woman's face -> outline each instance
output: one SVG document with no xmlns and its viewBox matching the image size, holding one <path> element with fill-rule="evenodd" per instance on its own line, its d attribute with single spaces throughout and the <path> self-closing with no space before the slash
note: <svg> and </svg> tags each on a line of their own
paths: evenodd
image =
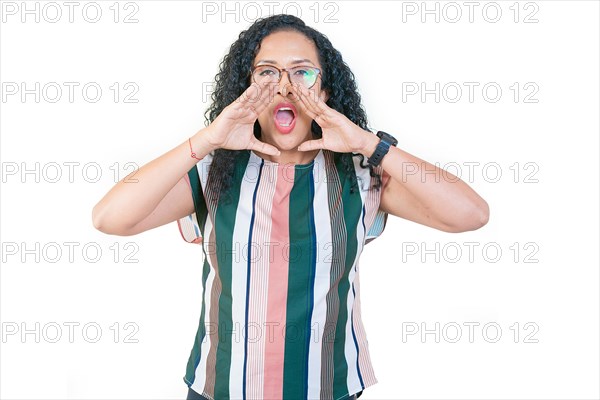
<svg viewBox="0 0 600 400">
<path fill-rule="evenodd" d="M 312 138 L 311 125 L 312 119 L 302 109 L 292 91 L 288 74 L 283 72 L 272 102 L 258 117 L 258 121 L 261 127 L 261 140 L 273 145 L 282 151 L 296 150 L 301 143 Z M 260 49 L 254 61 L 253 67 L 267 64 L 283 69 L 299 66 L 315 67 L 322 70 L 318 57 L 318 53 L 314 42 L 302 34 L 295 31 L 280 31 L 267 36 L 261 41 Z M 327 98 L 326 93 L 321 90 L 321 75 L 310 89 L 319 94 L 325 102 Z M 276 111 L 283 106 L 283 111 Z M 285 109 L 291 107 L 291 111 Z"/>
</svg>

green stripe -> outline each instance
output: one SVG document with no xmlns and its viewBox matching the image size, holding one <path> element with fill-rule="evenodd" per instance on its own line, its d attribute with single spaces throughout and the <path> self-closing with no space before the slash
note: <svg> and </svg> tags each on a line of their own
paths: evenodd
<svg viewBox="0 0 600 400">
<path fill-rule="evenodd" d="M 290 194 L 289 215 L 289 240 L 290 244 L 289 253 L 288 291 L 286 317 L 284 361 L 283 392 L 283 399 L 307 399 L 307 384 L 308 342 L 310 338 L 310 323 L 312 311 L 312 298 L 314 275 L 315 251 L 314 247 L 315 233 L 312 217 L 312 207 L 314 195 L 313 180 L 313 170 L 312 166 L 308 168 L 304 167 L 295 169 L 294 185 Z"/>
<path fill-rule="evenodd" d="M 203 294 L 201 312 L 198 328 L 192 351 L 188 359 L 185 378 L 189 383 L 193 383 L 195 379 L 195 371 L 200 359 L 200 355 L 201 345 L 205 337 L 206 332 L 205 319 L 206 308 L 205 307 L 206 282 L 210 271 L 210 267 L 208 263 L 206 255 L 204 255 L 203 273 L 202 280 Z"/>
<path fill-rule="evenodd" d="M 358 245 L 356 236 L 357 226 L 360 221 L 360 215 L 362 211 L 362 200 L 357 188 L 355 185 L 355 192 L 350 194 L 351 186 L 351 181 L 348 176 L 344 166 L 341 162 L 343 155 L 336 158 L 336 168 L 339 175 L 342 186 L 342 198 L 341 205 L 343 208 L 343 216 L 345 224 L 343 228 L 346 236 L 346 248 L 343 274 L 338 286 L 339 308 L 338 320 L 336 326 L 334 344 L 334 357 L 335 363 L 333 389 L 333 398 L 338 398 L 348 394 L 347 381 L 348 368 L 345 356 L 346 326 L 348 318 L 347 305 L 347 299 L 350 288 L 348 280 L 348 276 L 355 259 Z"/>
<path fill-rule="evenodd" d="M 202 246 L 204 260 L 203 264 L 202 287 L 202 304 L 198 327 L 193 347 L 187 362 L 185 380 L 190 383 L 193 383 L 195 379 L 195 372 L 201 356 L 201 346 L 206 334 L 205 318 L 206 312 L 206 283 L 210 271 L 210 267 L 204 246 Z M 202 236 L 204 236 L 204 226 L 208 212 L 201 186 L 196 164 L 189 170 L 188 175 L 191 186 L 195 212 L 199 227 Z"/>
<path fill-rule="evenodd" d="M 222 286 L 222 290 L 218 302 L 218 331 L 219 341 L 217 345 L 215 373 L 216 375 L 214 393 L 216 399 L 224 399 L 229 398 L 229 385 L 231 358 L 232 335 L 234 331 L 232 317 L 232 262 L 236 249 L 233 239 L 233 234 L 241 187 L 243 179 L 249 158 L 249 152 L 244 152 L 236 159 L 234 172 L 229 190 L 230 196 L 220 196 L 215 215 L 214 229 L 217 240 L 215 247 L 219 275 Z"/>
<path fill-rule="evenodd" d="M 197 165 L 193 166 L 188 173 L 192 193 L 195 212 L 200 231 L 202 236 L 204 236 L 204 226 L 208 215 L 208 211 L 203 192 L 202 191 L 200 180 L 197 168 Z"/>
</svg>

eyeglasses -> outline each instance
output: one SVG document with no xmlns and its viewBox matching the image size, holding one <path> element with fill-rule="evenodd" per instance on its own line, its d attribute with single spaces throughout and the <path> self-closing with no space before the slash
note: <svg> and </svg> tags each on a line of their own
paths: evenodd
<svg viewBox="0 0 600 400">
<path fill-rule="evenodd" d="M 279 83 L 284 72 L 287 72 L 291 83 L 299 84 L 307 88 L 311 88 L 316 83 L 318 75 L 322 72 L 319 68 L 306 66 L 297 66 L 285 69 L 281 69 L 271 65 L 261 65 L 253 68 L 251 71 L 252 78 L 255 83 L 261 84 Z"/>
</svg>

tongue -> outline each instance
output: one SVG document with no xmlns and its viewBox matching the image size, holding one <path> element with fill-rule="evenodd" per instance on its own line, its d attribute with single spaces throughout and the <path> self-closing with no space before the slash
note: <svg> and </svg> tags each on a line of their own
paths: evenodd
<svg viewBox="0 0 600 400">
<path fill-rule="evenodd" d="M 288 110 L 278 110 L 276 114 L 276 119 L 278 123 L 288 125 L 291 123 L 294 118 L 294 115 L 292 111 Z"/>
</svg>

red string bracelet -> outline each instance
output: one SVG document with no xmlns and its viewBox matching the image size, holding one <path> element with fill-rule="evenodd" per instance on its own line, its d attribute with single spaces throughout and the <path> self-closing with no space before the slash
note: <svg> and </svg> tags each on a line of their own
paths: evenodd
<svg viewBox="0 0 600 400">
<path fill-rule="evenodd" d="M 193 158 L 200 161 L 201 159 L 197 157 L 195 152 L 193 151 L 191 142 L 191 138 L 188 138 L 189 146 L 190 146 L 191 156 Z"/>
</svg>

